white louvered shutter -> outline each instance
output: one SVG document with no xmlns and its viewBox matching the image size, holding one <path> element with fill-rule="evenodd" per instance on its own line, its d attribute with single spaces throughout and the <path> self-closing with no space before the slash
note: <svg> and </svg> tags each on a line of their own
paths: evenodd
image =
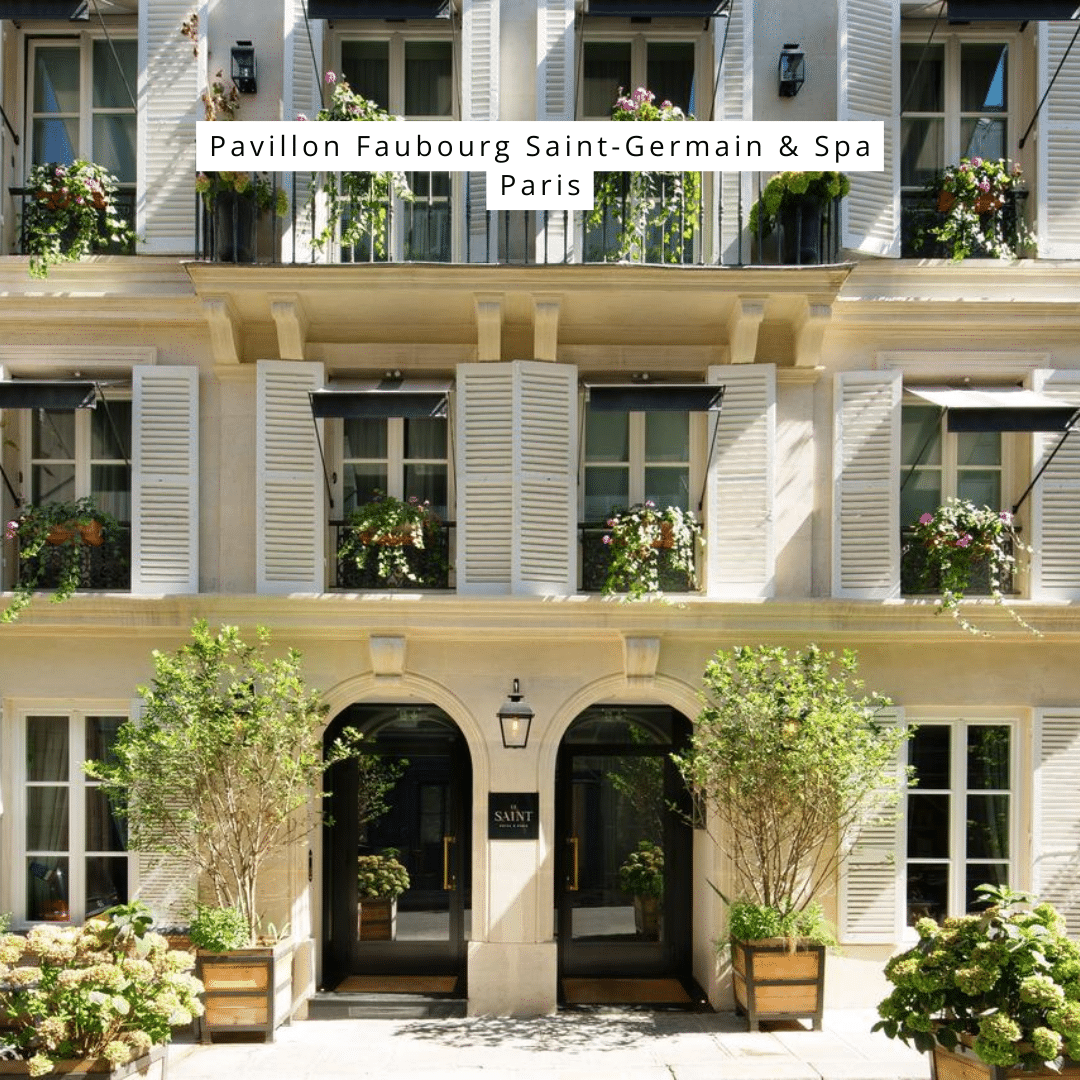
<svg viewBox="0 0 1080 1080">
<path fill-rule="evenodd" d="M 1042 108 L 1037 139 L 1038 167 L 1038 254 L 1043 258 L 1080 259 L 1080 66 L 1075 48 L 1062 67 Z M 1042 98 L 1076 32 L 1074 24 L 1067 22 L 1041 22 L 1038 26 L 1038 101 Z"/>
<path fill-rule="evenodd" d="M 577 556 L 576 527 L 578 401 L 577 368 L 573 365 L 518 360 L 515 364 L 515 493 L 512 585 L 514 594 L 566 595 L 576 591 Z"/>
<path fill-rule="evenodd" d="M 323 386 L 324 373 L 322 364 L 290 361 L 259 361 L 257 376 L 257 589 L 258 593 L 322 592 L 325 578 L 325 508 L 323 471 L 308 393 Z"/>
<path fill-rule="evenodd" d="M 1080 801 L 1076 796 L 1077 779 L 1080 775 L 1080 708 L 1043 708 L 1036 712 L 1034 759 L 1035 763 L 1033 802 L 1033 891 L 1042 899 L 1051 902 L 1065 918 L 1070 936 L 1080 938 Z"/>
<path fill-rule="evenodd" d="M 904 828 L 905 775 L 907 754 L 906 743 L 901 745 L 896 761 L 895 786 L 879 801 L 868 804 L 847 842 L 850 846 L 840 874 L 840 943 L 892 944 L 900 938 L 903 906 Z M 878 714 L 878 723 L 900 725 L 904 723 L 903 710 L 893 707 Z"/>
<path fill-rule="evenodd" d="M 492 121 L 499 119 L 499 86 L 500 64 L 499 35 L 499 0 L 463 0 L 462 19 L 462 70 L 468 73 L 463 94 L 463 120 Z M 498 237 L 497 228 L 497 215 L 488 215 L 486 208 L 486 173 L 466 173 L 468 216 L 463 224 L 467 248 L 465 261 L 483 263 L 496 261 Z"/>
<path fill-rule="evenodd" d="M 138 145 L 136 227 L 141 254 L 190 254 L 194 252 L 196 204 L 195 190 L 195 122 L 202 118 L 203 105 L 200 99 L 207 46 L 202 36 L 197 57 L 189 41 L 180 36 L 180 26 L 192 13 L 192 0 L 139 0 L 138 31 L 138 86 L 137 141 Z M 202 29 L 207 26 L 207 5 L 204 0 L 194 6 Z"/>
<path fill-rule="evenodd" d="M 715 120 L 753 120 L 753 0 L 733 0 L 727 19 L 714 19 L 714 47 L 716 60 L 720 65 L 717 81 L 717 101 L 714 108 Z M 743 226 L 748 217 L 755 196 L 752 184 L 752 174 L 747 172 L 725 172 L 717 174 L 720 190 L 719 237 L 720 262 L 731 266 L 748 262 L 750 257 L 749 234 Z"/>
<path fill-rule="evenodd" d="M 900 257 L 899 124 L 899 88 L 900 0 L 839 0 L 839 90 L 838 119 L 842 121 L 861 120 L 885 122 L 884 172 L 857 172 L 850 174 L 851 190 L 843 204 L 842 246 L 875 255 Z"/>
<path fill-rule="evenodd" d="M 1036 483 L 1030 496 L 1032 529 L 1031 577 L 1033 598 L 1080 601 L 1080 431 L 1073 431 L 1066 439 Z M 1080 371 L 1070 371 L 1041 369 L 1032 373 L 1032 387 L 1047 395 L 1080 407 Z M 1033 477 L 1061 441 L 1061 433 L 1036 433 L 1033 437 Z"/>
<path fill-rule="evenodd" d="M 323 40 L 325 21 L 318 19 L 305 20 L 305 0 L 284 0 L 285 41 L 283 51 L 283 120 L 293 121 L 299 113 L 313 121 L 322 106 L 323 80 Z M 309 201 L 315 175 L 307 172 L 297 172 L 281 177 L 290 203 L 290 214 L 283 229 L 281 259 L 286 262 L 308 262 L 312 256 L 312 212 Z M 315 221 L 315 233 L 321 225 L 321 221 Z"/>
<path fill-rule="evenodd" d="M 575 119 L 575 0 L 537 0 L 537 43 L 536 84 L 537 119 L 545 121 L 567 121 Z M 576 262 L 573 213 L 549 211 L 545 217 L 540 217 L 535 240 L 535 258 L 537 262 Z"/>
<path fill-rule="evenodd" d="M 706 480 L 707 502 L 706 552 L 708 596 L 720 598 L 760 598 L 775 595 L 775 555 L 773 514 L 776 417 L 775 365 L 744 365 L 709 367 L 708 382 L 725 386 L 719 417 L 709 414 L 712 460 Z"/>
<path fill-rule="evenodd" d="M 198 528 L 199 514 L 198 493 L 199 438 L 198 419 L 199 380 L 197 368 L 136 366 L 133 372 L 133 454 L 132 571 L 131 592 L 136 593 L 191 594 L 199 591 Z"/>
<path fill-rule="evenodd" d="M 840 372 L 835 379 L 833 567 L 833 596 L 883 600 L 899 596 L 900 527 L 899 520 L 899 482 L 901 375 L 897 372 Z"/>
<path fill-rule="evenodd" d="M 511 592 L 514 485 L 513 465 L 514 377 L 511 363 L 460 363 L 457 369 L 455 427 L 457 450 L 457 587 L 458 593 L 496 595 Z"/>
</svg>

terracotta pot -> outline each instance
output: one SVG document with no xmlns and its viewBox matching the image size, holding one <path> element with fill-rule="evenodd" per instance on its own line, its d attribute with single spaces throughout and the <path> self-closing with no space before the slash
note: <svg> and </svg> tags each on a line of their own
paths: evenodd
<svg viewBox="0 0 1080 1080">
<path fill-rule="evenodd" d="M 414 546 L 413 530 L 411 525 L 395 528 L 383 533 L 376 533 L 370 529 L 360 533 L 360 539 L 363 543 L 389 547 Z"/>
<path fill-rule="evenodd" d="M 975 212 L 981 214 L 998 210 L 1004 205 L 1005 199 L 1003 193 L 991 190 L 990 192 L 980 193 L 976 198 L 974 205 Z M 941 213 L 949 213 L 955 204 L 956 196 L 950 191 L 940 191 L 938 199 L 937 210 Z"/>
<path fill-rule="evenodd" d="M 652 542 L 651 547 L 659 549 L 669 549 L 673 548 L 675 542 L 673 532 L 673 525 L 669 522 L 665 521 L 660 523 L 660 537 Z"/>
<path fill-rule="evenodd" d="M 51 545 L 58 546 L 70 542 L 74 535 L 72 528 L 66 525 L 52 525 L 49 530 L 46 537 L 46 542 Z"/>
<path fill-rule="evenodd" d="M 96 520 L 92 520 L 86 524 L 79 524 L 77 527 L 82 539 L 83 544 L 91 546 L 102 546 L 104 538 L 101 522 Z"/>
</svg>

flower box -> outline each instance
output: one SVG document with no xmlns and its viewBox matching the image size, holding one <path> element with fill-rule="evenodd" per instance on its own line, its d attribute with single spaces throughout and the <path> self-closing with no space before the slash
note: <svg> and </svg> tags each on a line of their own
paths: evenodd
<svg viewBox="0 0 1080 1080">
<path fill-rule="evenodd" d="M 366 941 L 390 941 L 396 938 L 397 899 L 380 898 L 376 899 L 359 899 L 358 904 L 358 939 Z"/>
<path fill-rule="evenodd" d="M 203 983 L 205 1014 L 196 1022 L 200 1042 L 210 1042 L 213 1035 L 223 1033 L 243 1033 L 262 1034 L 265 1041 L 273 1042 L 275 1029 L 289 1019 L 292 1011 L 292 968 L 293 946 L 291 941 L 282 941 L 273 946 L 257 947 L 214 953 L 198 950 L 196 962 L 196 974 Z"/>
<path fill-rule="evenodd" d="M 750 1031 L 757 1031 L 761 1021 L 807 1018 L 812 1020 L 814 1030 L 821 1030 L 822 1024 L 825 953 L 825 946 L 797 942 L 793 951 L 785 939 L 763 939 L 755 941 L 732 941 L 732 960 L 736 1009 L 748 1018 Z"/>
<path fill-rule="evenodd" d="M 953 1051 L 936 1044 L 931 1054 L 931 1080 L 1007 1080 L 1034 1077 L 1080 1078 L 1080 1064 L 1067 1057 L 1060 1073 L 1044 1067 L 1033 1071 L 1017 1067 L 1005 1068 L 984 1063 L 971 1049 L 959 1044 Z"/>
<path fill-rule="evenodd" d="M 165 1080 L 165 1046 L 159 1045 L 151 1048 L 145 1056 L 114 1068 L 104 1059 L 77 1059 L 57 1062 L 50 1075 L 93 1078 L 97 1080 L 123 1080 L 128 1077 L 137 1077 L 141 1080 Z M 29 1064 L 26 1060 L 14 1061 L 0 1061 L 0 1076 L 30 1076 Z"/>
</svg>

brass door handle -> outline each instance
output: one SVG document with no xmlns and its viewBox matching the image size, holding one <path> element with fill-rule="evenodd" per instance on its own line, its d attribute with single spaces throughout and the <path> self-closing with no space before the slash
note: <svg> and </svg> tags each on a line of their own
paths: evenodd
<svg viewBox="0 0 1080 1080">
<path fill-rule="evenodd" d="M 568 891 L 578 891 L 579 887 L 579 840 L 576 836 L 568 838 L 568 843 L 571 847 L 572 851 L 572 870 L 567 885 Z"/>
<path fill-rule="evenodd" d="M 456 885 L 456 880 L 451 872 L 450 863 L 450 846 L 456 842 L 456 837 L 452 836 L 443 836 L 443 889 L 446 891 L 452 891 Z"/>
</svg>

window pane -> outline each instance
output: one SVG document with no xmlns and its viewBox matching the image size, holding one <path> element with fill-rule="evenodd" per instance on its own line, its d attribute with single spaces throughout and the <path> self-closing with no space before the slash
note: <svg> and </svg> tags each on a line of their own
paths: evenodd
<svg viewBox="0 0 1080 1080">
<path fill-rule="evenodd" d="M 404 467 L 404 491 L 406 499 L 414 496 L 421 502 L 428 501 L 436 514 L 445 520 L 448 516 L 447 495 L 447 469 L 446 465 L 428 464 L 409 464 Z"/>
<path fill-rule="evenodd" d="M 79 126 L 77 118 L 38 120 L 33 123 L 33 164 L 52 163 L 66 164 L 78 159 L 79 135 Z"/>
<path fill-rule="evenodd" d="M 440 419 L 404 419 L 404 453 L 406 459 L 447 459 L 447 421 Z"/>
<path fill-rule="evenodd" d="M 1006 44 L 980 43 L 961 43 L 961 112 L 1004 112 L 1007 104 L 1007 62 L 1008 50 Z"/>
<path fill-rule="evenodd" d="M 901 66 L 900 85 L 902 90 L 904 112 L 944 112 L 944 46 L 940 44 L 925 46 L 920 43 L 903 43 L 901 47 Z"/>
<path fill-rule="evenodd" d="M 915 731 L 908 744 L 909 764 L 914 768 L 920 790 L 942 790 L 951 788 L 951 727 L 944 725 L 922 725 Z"/>
<path fill-rule="evenodd" d="M 907 870 L 907 925 L 912 925 L 920 919 L 926 917 L 932 918 L 940 922 L 948 915 L 949 866 L 940 864 L 909 864 Z"/>
<path fill-rule="evenodd" d="M 916 464 L 923 465 L 941 465 L 941 411 L 935 408 L 918 406 L 904 406 L 902 410 L 901 463 L 909 467 Z"/>
<path fill-rule="evenodd" d="M 51 465 L 49 466 L 34 466 L 32 470 L 32 500 L 36 502 L 66 502 L 75 500 L 75 478 L 73 465 Z"/>
<path fill-rule="evenodd" d="M 93 146 L 94 160 L 115 175 L 121 184 L 134 184 L 137 178 L 136 157 L 136 118 L 134 114 L 100 114 L 93 117 Z"/>
<path fill-rule="evenodd" d="M 58 852 L 67 851 L 69 844 L 69 792 L 67 787 L 33 786 L 27 788 L 26 847 L 27 851 L 47 851 Z"/>
<path fill-rule="evenodd" d="M 959 473 L 957 479 L 957 494 L 959 498 L 969 500 L 977 506 L 987 506 L 994 510 L 1001 507 L 1001 476 L 999 471 L 975 470 L 966 470 Z"/>
<path fill-rule="evenodd" d="M 36 716 L 27 718 L 27 780 L 31 782 L 48 781 L 69 781 L 69 747 L 68 738 L 69 722 L 67 716 Z"/>
<path fill-rule="evenodd" d="M 1010 789 L 1010 728 L 1006 726 L 990 725 L 972 725 L 967 732 L 967 785 L 969 789 L 983 789 L 1006 790 Z"/>
<path fill-rule="evenodd" d="M 997 432 L 985 433 L 960 433 L 956 434 L 957 444 L 957 462 L 960 467 L 975 465 L 996 466 L 1001 465 L 1001 434 Z"/>
<path fill-rule="evenodd" d="M 86 760 L 105 761 L 111 763 L 115 761 L 112 751 L 119 728 L 126 721 L 126 717 L 87 717 L 85 724 L 85 756 Z"/>
<path fill-rule="evenodd" d="M 627 468 L 585 468 L 584 521 L 597 521 L 606 519 L 614 509 L 627 507 L 629 500 L 629 472 Z"/>
<path fill-rule="evenodd" d="M 387 472 L 385 466 L 373 465 L 345 465 L 343 471 L 343 510 L 346 514 L 361 504 L 371 501 L 377 492 L 387 492 Z"/>
<path fill-rule="evenodd" d="M 68 859 L 64 857 L 39 857 L 28 857 L 26 879 L 27 884 L 26 901 L 27 917 L 32 920 L 44 920 L 62 921 L 68 919 Z"/>
<path fill-rule="evenodd" d="M 620 89 L 631 90 L 631 47 L 629 42 L 585 42 L 583 49 L 583 73 L 582 115 L 592 117 L 608 117 Z"/>
<path fill-rule="evenodd" d="M 967 849 L 966 853 L 968 858 L 1008 859 L 1010 854 L 1009 847 L 1009 808 L 1010 796 L 977 794 L 967 796 L 967 816 L 966 821 Z"/>
<path fill-rule="evenodd" d="M 657 106 L 666 100 L 686 111 L 693 111 L 697 104 L 693 100 L 694 64 L 694 45 L 690 43 L 649 43 L 648 48 L 646 85 L 656 96 Z"/>
<path fill-rule="evenodd" d="M 921 794 L 909 791 L 907 804 L 908 818 L 908 847 L 907 854 L 909 858 L 948 858 L 950 854 L 949 847 L 949 794 Z"/>
<path fill-rule="evenodd" d="M 450 174 L 442 172 L 413 172 L 406 174 L 407 183 L 414 196 L 413 201 L 407 203 L 400 209 L 404 216 L 403 242 L 405 259 L 414 261 L 449 262 L 451 249 L 450 212 Z"/>
<path fill-rule="evenodd" d="M 411 116 L 450 116 L 453 110 L 452 58 L 452 47 L 450 41 L 430 42 L 405 42 L 405 114 Z"/>
<path fill-rule="evenodd" d="M 137 84 L 137 41 L 132 39 L 113 39 L 111 43 L 97 39 L 93 43 L 93 105 L 99 108 L 115 108 L 136 110 L 133 98 Z"/>
<path fill-rule="evenodd" d="M 654 502 L 657 507 L 675 506 L 685 510 L 689 508 L 689 470 L 685 467 L 648 467 L 644 471 L 645 500 Z"/>
<path fill-rule="evenodd" d="M 941 504 L 941 472 L 937 469 L 918 469 L 908 477 L 906 469 L 902 476 L 901 503 L 901 525 L 913 525 L 923 513 L 935 511 Z"/>
<path fill-rule="evenodd" d="M 961 135 L 961 156 L 970 158 L 977 156 L 992 160 L 1006 157 L 1006 126 L 1004 120 L 993 120 L 985 118 L 963 118 L 960 123 Z"/>
<path fill-rule="evenodd" d="M 34 88 L 33 112 L 38 113 L 79 113 L 80 50 L 78 46 L 38 48 L 35 53 Z"/>
<path fill-rule="evenodd" d="M 114 812 L 115 804 L 107 798 L 102 790 L 95 786 L 88 786 L 85 793 L 86 797 L 85 847 L 88 852 L 121 852 L 127 849 L 127 827 L 126 820 Z"/>
<path fill-rule="evenodd" d="M 126 902 L 128 897 L 128 861 L 126 857 L 108 857 L 96 856 L 86 858 L 86 918 L 98 914 L 119 903 Z"/>
<path fill-rule="evenodd" d="M 626 462 L 629 457 L 629 414 L 625 412 L 596 412 L 590 410 L 587 415 L 585 460 L 592 462 Z"/>
<path fill-rule="evenodd" d="M 348 459 L 385 459 L 387 455 L 387 421 L 383 419 L 345 419 L 343 423 L 343 458 Z"/>
<path fill-rule="evenodd" d="M 922 187 L 939 171 L 944 167 L 944 120 L 929 118 L 903 117 L 901 125 L 901 184 L 906 187 Z"/>
<path fill-rule="evenodd" d="M 965 912 L 982 912 L 986 906 L 980 894 L 975 893 L 976 887 L 983 884 L 1000 885 L 1008 885 L 1008 864 L 1004 863 L 993 864 L 987 863 L 970 864 L 966 867 L 965 898 Z"/>
<path fill-rule="evenodd" d="M 94 465 L 91 470 L 91 493 L 98 506 L 121 522 L 130 523 L 132 518 L 130 493 L 131 489 L 130 470 L 127 465 Z"/>
<path fill-rule="evenodd" d="M 389 43 L 384 41 L 348 41 L 342 43 L 342 74 L 355 92 L 375 103 L 385 110 L 389 108 Z"/>
<path fill-rule="evenodd" d="M 35 460 L 48 459 L 75 460 L 75 413 L 71 410 L 49 410 L 39 409 L 34 411 L 32 429 L 32 456 Z"/>
<path fill-rule="evenodd" d="M 684 463 L 689 461 L 689 412 L 647 412 L 645 416 L 645 460 L 651 462 L 679 462 Z"/>
</svg>

